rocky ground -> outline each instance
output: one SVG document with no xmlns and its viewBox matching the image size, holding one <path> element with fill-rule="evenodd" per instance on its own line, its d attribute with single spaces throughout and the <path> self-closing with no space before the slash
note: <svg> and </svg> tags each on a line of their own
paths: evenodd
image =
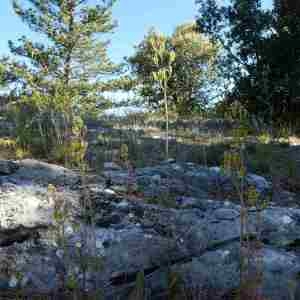
<svg viewBox="0 0 300 300">
<path fill-rule="evenodd" d="M 240 286 L 240 207 L 234 195 L 231 181 L 217 168 L 206 168 L 190 163 L 179 164 L 173 161 L 164 162 L 157 166 L 140 169 L 131 174 L 112 163 L 106 164 L 104 173 L 99 176 L 87 176 L 83 178 L 71 170 L 33 160 L 25 160 L 16 162 L 1 160 L 0 165 L 0 212 L 1 216 L 0 237 L 0 289 L 4 291 L 18 288 L 39 292 L 48 292 L 59 290 L 64 283 L 71 289 L 83 284 L 85 289 L 101 288 L 105 295 L 105 299 L 128 299 L 128 294 L 134 288 L 137 274 L 143 270 L 146 280 L 146 290 L 151 299 L 164 299 L 170 274 L 178 274 L 187 290 L 213 290 L 225 298 Z M 255 186 L 260 195 L 260 200 L 269 198 L 268 204 L 261 213 L 260 226 L 263 244 L 258 254 L 263 272 L 260 292 L 268 299 L 276 300 L 300 298 L 300 287 L 299 283 L 300 265 L 299 243 L 300 239 L 300 210 L 291 193 L 283 191 L 270 198 L 272 187 L 265 178 L 249 173 L 246 184 Z M 257 232 L 257 211 L 253 206 L 249 214 L 249 230 L 254 236 Z M 63 241 L 58 239 L 63 232 Z M 131 192 L 127 193 L 129 185 Z"/>
</svg>

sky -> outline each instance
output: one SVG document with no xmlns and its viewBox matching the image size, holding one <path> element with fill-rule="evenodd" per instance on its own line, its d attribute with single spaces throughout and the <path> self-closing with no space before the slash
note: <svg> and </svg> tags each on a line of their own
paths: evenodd
<svg viewBox="0 0 300 300">
<path fill-rule="evenodd" d="M 140 42 L 151 27 L 154 26 L 162 32 L 168 34 L 172 33 L 176 25 L 194 20 L 197 13 L 197 8 L 194 0 L 118 0 L 113 10 L 113 17 L 118 23 L 118 27 L 115 29 L 115 33 L 111 36 L 111 45 L 109 49 L 109 54 L 114 62 L 120 62 L 123 57 L 131 55 L 134 50 L 134 46 Z M 15 16 L 12 10 L 11 0 L 0 0 L 0 56 L 8 53 L 7 40 L 15 41 L 23 35 L 36 39 L 37 38 L 22 22 L 19 18 Z M 273 0 L 265 0 L 267 7 Z M 91 2 L 97 2 L 97 0 L 91 0 Z M 222 2 L 227 0 L 218 0 Z"/>
<path fill-rule="evenodd" d="M 194 20 L 197 12 L 194 0 L 118 0 L 113 9 L 113 18 L 117 21 L 118 25 L 114 33 L 111 37 L 111 44 L 109 50 L 109 54 L 113 61 L 117 62 L 121 61 L 123 57 L 128 56 L 134 52 L 134 45 L 137 45 L 143 38 L 149 29 L 153 26 L 157 28 L 163 33 L 170 34 L 178 24 Z M 14 14 L 11 7 L 11 0 L 0 0 L 0 55 L 8 53 L 7 40 L 16 41 L 20 36 L 25 35 L 30 37 L 37 38 L 27 28 Z M 96 0 L 90 2 L 97 2 Z"/>
</svg>

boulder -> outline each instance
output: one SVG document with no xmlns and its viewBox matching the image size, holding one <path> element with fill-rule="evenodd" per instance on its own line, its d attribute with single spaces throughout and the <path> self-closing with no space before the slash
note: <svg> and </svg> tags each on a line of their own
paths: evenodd
<svg viewBox="0 0 300 300">
<path fill-rule="evenodd" d="M 232 202 L 209 199 L 205 190 L 210 185 L 212 176 L 222 176 L 217 170 L 208 170 L 197 165 L 172 163 L 161 166 L 136 170 L 138 183 L 143 185 L 145 192 L 153 189 L 162 198 L 163 189 L 172 187 L 175 194 L 173 208 L 144 203 L 143 195 L 128 196 L 122 189 L 121 179 L 128 183 L 128 172 L 118 170 L 110 171 L 112 183 L 108 188 L 102 179 L 78 188 L 79 177 L 76 173 L 61 167 L 30 160 L 26 160 L 19 163 L 20 168 L 13 173 L 5 176 L 5 182 L 0 185 L 0 266 L 9 266 L 5 274 L 0 272 L 0 289 L 19 287 L 33 291 L 58 291 L 61 286 L 61 278 L 67 280 L 71 275 L 77 279 L 79 285 L 83 287 L 83 278 L 86 278 L 85 287 L 91 291 L 95 285 L 103 290 L 106 299 L 128 299 L 128 294 L 135 285 L 136 277 L 140 271 L 144 271 L 147 289 L 151 290 L 151 299 L 162 299 L 168 288 L 168 278 L 170 270 L 179 275 L 188 289 L 198 288 L 202 291 L 208 289 L 225 297 L 238 288 L 240 283 L 240 206 Z M 259 289 L 264 297 L 271 300 L 288 299 L 292 292 L 297 299 L 300 288 L 298 277 L 300 270 L 300 209 L 287 207 L 269 206 L 261 212 L 260 227 L 263 243 L 257 252 L 263 274 Z M 57 243 L 57 230 L 53 232 L 53 217 L 55 202 L 49 195 L 46 186 L 50 183 L 54 184 L 67 177 L 55 195 L 70 204 L 69 218 L 64 226 L 64 244 Z M 89 269 L 83 277 L 79 259 L 88 258 L 92 255 L 93 263 L 101 263 L 101 272 L 94 267 Z M 253 207 L 249 213 L 249 230 L 253 237 L 256 233 L 257 212 Z M 82 210 L 83 204 L 89 204 L 92 210 Z M 193 195 L 188 195 L 195 183 L 201 186 L 193 189 Z M 259 187 L 267 187 L 257 183 L 257 178 L 252 178 Z"/>
<path fill-rule="evenodd" d="M 256 187 L 257 191 L 262 194 L 270 189 L 270 184 L 264 177 L 254 174 L 248 174 L 246 178 L 248 184 L 253 186 Z"/>
<path fill-rule="evenodd" d="M 0 223 L 1 230 L 15 229 L 21 227 L 31 228 L 40 227 L 51 224 L 52 211 L 47 197 L 47 189 L 45 188 L 34 185 L 28 185 L 18 186 L 11 184 L 5 184 L 0 187 L 0 212 L 1 218 Z"/>
<path fill-rule="evenodd" d="M 215 291 L 219 291 L 220 299 L 232 299 L 238 290 L 240 279 L 240 251 L 238 243 L 235 243 L 216 250 L 209 251 L 187 263 L 173 266 L 172 270 L 180 274 L 187 286 L 191 288 L 195 287 L 195 283 L 200 289 L 205 291 L 207 287 L 213 288 Z M 263 269 L 263 277 L 260 285 L 259 276 L 256 280 L 257 292 L 261 295 L 261 299 L 268 299 L 275 300 L 290 299 L 292 294 L 295 300 L 299 298 L 299 283 L 297 278 L 300 267 L 300 260 L 292 254 L 270 247 L 266 247 L 261 250 L 260 254 L 262 258 L 261 264 Z M 251 284 L 250 280 L 255 280 L 255 276 L 248 278 L 249 287 L 251 288 Z M 229 294 L 233 295 L 226 297 Z M 210 299 L 209 297 L 204 299 Z"/>
<path fill-rule="evenodd" d="M 18 164 L 12 161 L 6 160 L 0 160 L 0 176 L 3 175 L 10 175 L 16 172 L 19 167 Z"/>
<path fill-rule="evenodd" d="M 216 210 L 215 209 L 214 216 L 219 220 L 233 220 L 237 219 L 240 215 L 239 211 L 236 209 L 221 208 Z"/>
<path fill-rule="evenodd" d="M 19 167 L 17 171 L 11 179 L 17 181 L 15 182 L 22 181 L 33 181 L 45 185 L 51 184 L 55 185 L 66 186 L 72 186 L 76 187 L 76 185 L 80 184 L 80 176 L 76 173 L 68 169 L 61 166 L 56 165 L 47 163 L 32 159 L 27 159 L 19 161 L 18 165 Z"/>
</svg>

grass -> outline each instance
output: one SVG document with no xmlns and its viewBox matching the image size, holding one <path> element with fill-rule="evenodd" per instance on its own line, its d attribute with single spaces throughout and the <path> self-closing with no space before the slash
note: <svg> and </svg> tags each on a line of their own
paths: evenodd
<svg viewBox="0 0 300 300">
<path fill-rule="evenodd" d="M 16 144 L 15 140 L 8 138 L 0 138 L 0 159 L 15 159 L 16 155 Z"/>
<path fill-rule="evenodd" d="M 141 121 L 140 124 L 123 123 L 119 120 L 116 126 L 111 125 L 103 128 L 107 129 L 100 136 L 97 144 L 94 144 L 89 147 L 89 156 L 95 158 L 90 161 L 91 168 L 101 172 L 104 161 L 118 161 L 122 145 L 127 145 L 128 149 L 128 159 L 138 168 L 160 164 L 165 158 L 165 148 L 164 131 L 159 121 L 153 121 L 148 124 L 146 120 Z M 295 136 L 280 138 L 272 138 L 267 131 L 258 132 L 257 130 L 251 129 L 245 143 L 246 166 L 248 171 L 265 177 L 274 184 L 275 189 L 288 190 L 297 194 L 300 201 L 300 146 L 296 146 L 300 139 Z M 196 120 L 186 121 L 182 120 L 176 121 L 173 120 L 170 126 L 169 157 L 175 158 L 177 162 L 191 162 L 206 166 L 220 166 L 224 158 L 224 152 L 230 150 L 234 137 L 231 130 L 234 125 L 212 122 Z M 149 202 L 160 203 L 155 199 L 150 199 Z"/>
</svg>

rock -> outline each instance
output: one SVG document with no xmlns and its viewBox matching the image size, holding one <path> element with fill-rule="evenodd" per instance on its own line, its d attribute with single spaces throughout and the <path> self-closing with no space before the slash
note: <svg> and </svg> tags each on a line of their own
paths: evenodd
<svg viewBox="0 0 300 300">
<path fill-rule="evenodd" d="M 151 181 L 154 183 L 160 184 L 161 180 L 161 176 L 158 174 L 156 175 L 151 176 Z"/>
<path fill-rule="evenodd" d="M 176 200 L 177 204 L 181 206 L 182 207 L 197 207 L 198 203 L 199 205 L 199 200 L 195 198 L 191 197 L 181 196 L 177 197 L 176 196 Z"/>
<path fill-rule="evenodd" d="M 96 220 L 95 221 L 96 225 L 100 227 L 104 227 L 107 228 L 115 224 L 119 224 L 121 221 L 121 219 L 120 215 L 116 214 L 113 214 L 109 216 L 102 216 Z"/>
<path fill-rule="evenodd" d="M 111 186 L 111 190 L 112 190 L 117 193 L 119 193 L 126 194 L 128 190 L 127 186 L 121 185 L 114 185 L 116 186 Z"/>
<path fill-rule="evenodd" d="M 172 266 L 173 271 L 180 273 L 188 286 L 192 287 L 191 277 L 197 282 L 197 286 L 204 288 L 207 286 L 212 287 L 216 290 L 220 291 L 224 294 L 229 291 L 236 290 L 239 288 L 239 259 L 240 255 L 239 246 L 236 242 L 235 244 L 216 250 L 210 251 L 197 258 L 185 264 Z M 262 264 L 264 269 L 264 273 L 261 286 L 259 284 L 257 287 L 262 293 L 265 298 L 275 300 L 289 299 L 291 282 L 297 282 L 297 273 L 299 272 L 299 260 L 287 253 L 282 253 L 278 250 L 267 247 L 262 250 Z"/>
<path fill-rule="evenodd" d="M 219 220 L 233 220 L 239 217 L 240 213 L 237 210 L 224 208 L 220 208 L 215 211 L 214 216 Z"/>
<path fill-rule="evenodd" d="M 9 287 L 9 282 L 8 282 L 7 278 L 1 279 L 0 277 L 0 290 L 7 290 Z"/>
<path fill-rule="evenodd" d="M 105 162 L 103 167 L 104 169 L 104 171 L 118 171 L 123 170 L 121 169 L 123 168 L 114 162 Z"/>
<path fill-rule="evenodd" d="M 17 280 L 16 276 L 12 276 L 9 281 L 9 287 L 12 288 L 16 288 L 18 284 L 18 280 Z"/>
<path fill-rule="evenodd" d="M 20 227 L 31 228 L 47 226 L 51 224 L 53 210 L 48 202 L 47 193 L 47 189 L 45 188 L 33 185 L 27 185 L 19 186 L 13 185 L 5 186 L 0 186 L 0 215 L 1 217 L 0 222 L 2 230 L 5 229 L 14 229 Z"/>
<path fill-rule="evenodd" d="M 246 178 L 248 184 L 256 187 L 257 191 L 260 193 L 262 193 L 267 191 L 270 189 L 270 185 L 266 179 L 264 177 L 253 174 L 248 174 Z"/>
<path fill-rule="evenodd" d="M 16 243 L 20 243 L 21 244 L 27 241 L 36 242 L 39 238 L 41 232 L 44 232 L 53 225 L 53 216 L 55 204 L 49 195 L 46 187 L 38 185 L 32 183 L 28 184 L 16 185 L 9 183 L 0 185 L 0 247 L 7 247 Z M 64 190 L 62 191 L 57 191 L 56 194 L 57 199 L 63 199 L 67 202 L 71 213 L 71 208 L 78 200 L 78 195 L 68 190 Z"/>
<path fill-rule="evenodd" d="M 216 169 L 208 169 L 192 164 L 168 164 L 136 170 L 138 185 L 143 184 L 144 194 L 151 191 L 163 198 L 165 191 L 174 195 L 174 208 L 168 208 L 145 203 L 142 196 L 131 197 L 121 191 L 128 180 L 128 172 L 117 170 L 108 171 L 113 181 L 108 188 L 101 179 L 78 189 L 71 189 L 67 184 L 59 189 L 56 196 L 70 204 L 69 219 L 64 227 L 65 236 L 64 247 L 59 244 L 52 230 L 55 199 L 49 200 L 47 184 L 56 182 L 66 175 L 72 184 L 78 176 L 71 171 L 57 166 L 30 160 L 20 162 L 20 168 L 13 173 L 2 176 L 6 181 L 0 187 L 0 267 L 5 257 L 14 259 L 8 263 L 9 271 L 6 277 L 0 277 L 0 289 L 16 285 L 32 291 L 59 291 L 62 274 L 74 274 L 82 284 L 78 252 L 84 258 L 92 254 L 96 262 L 101 261 L 102 268 L 100 272 L 88 270 L 86 288 L 92 290 L 95 283 L 102 288 L 107 300 L 118 296 L 122 299 L 128 299 L 128 294 L 135 283 L 138 272 L 143 271 L 146 276 L 146 287 L 150 289 L 152 299 L 163 299 L 158 296 L 168 289 L 168 269 L 178 273 L 189 289 L 197 285 L 204 291 L 208 286 L 211 291 L 218 291 L 224 296 L 239 287 L 240 273 L 240 206 L 232 202 L 210 199 L 208 193 L 216 178 L 220 183 L 228 184 L 227 179 Z M 294 283 L 295 289 L 300 288 L 297 278 L 300 271 L 300 255 L 299 251 L 300 231 L 300 209 L 285 207 L 269 207 L 261 212 L 261 226 L 263 245 L 259 253 L 262 262 L 263 276 L 261 289 L 264 297 L 273 300 L 285 299 L 289 292 L 290 281 Z M 249 213 L 249 229 L 253 236 L 256 232 L 257 211 L 252 208 Z M 79 209 L 86 203 L 91 204 L 92 210 L 88 222 L 84 224 L 83 211 Z M 261 192 L 266 186 L 262 179 L 251 177 Z M 27 280 L 15 282 L 13 277 L 17 270 Z M 125 184 L 115 183 L 121 178 Z"/>
<path fill-rule="evenodd" d="M 176 163 L 176 159 L 172 158 L 170 158 L 162 162 L 162 164 L 175 164 Z"/>
<path fill-rule="evenodd" d="M 19 167 L 18 164 L 12 161 L 6 160 L 0 160 L 0 175 L 10 175 L 16 172 L 16 171 Z"/>
<path fill-rule="evenodd" d="M 114 190 L 110 189 L 105 189 L 104 192 L 104 194 L 111 196 L 117 195 L 116 194 L 116 192 Z"/>
<path fill-rule="evenodd" d="M 109 185 L 126 185 L 128 181 L 128 172 L 122 171 L 115 171 L 108 170 L 110 171 L 104 171 L 103 174 L 105 177 L 108 182 L 109 180 Z"/>
<path fill-rule="evenodd" d="M 284 225 L 288 225 L 292 223 L 293 221 L 294 220 L 290 218 L 292 217 L 290 217 L 286 215 L 287 216 L 283 216 L 282 218 L 282 222 Z"/>
<path fill-rule="evenodd" d="M 213 287 L 215 290 L 222 291 L 228 291 L 238 287 L 239 283 L 239 252 L 237 247 L 232 247 L 222 248 L 217 250 L 209 251 L 198 257 L 193 259 L 192 261 L 181 266 L 174 266 L 174 271 L 177 270 L 181 273 L 190 287 L 192 287 L 192 283 L 187 282 L 188 278 L 195 278 L 196 282 L 199 282 L 199 288 L 203 288 L 207 286 Z"/>
<path fill-rule="evenodd" d="M 15 174 L 14 173 L 13 179 L 21 181 L 34 181 L 40 183 L 44 185 L 52 184 L 62 186 L 75 186 L 79 184 L 81 179 L 79 175 L 72 171 L 63 167 L 31 159 L 27 159 L 19 161 L 19 168 Z"/>
</svg>

